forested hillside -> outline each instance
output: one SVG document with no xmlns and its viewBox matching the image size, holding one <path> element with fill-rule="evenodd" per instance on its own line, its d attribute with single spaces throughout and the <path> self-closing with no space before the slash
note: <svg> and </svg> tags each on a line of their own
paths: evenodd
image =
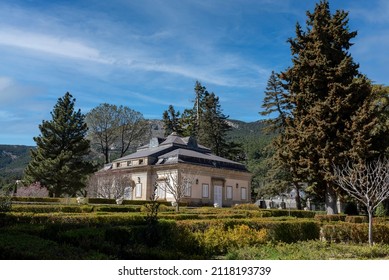
<svg viewBox="0 0 389 280">
<path fill-rule="evenodd" d="M 21 179 L 23 175 L 23 171 L 30 159 L 30 154 L 29 152 L 32 147 L 28 146 L 16 145 L 0 145 L 0 185 L 7 184 L 13 182 L 18 179 Z"/>
</svg>

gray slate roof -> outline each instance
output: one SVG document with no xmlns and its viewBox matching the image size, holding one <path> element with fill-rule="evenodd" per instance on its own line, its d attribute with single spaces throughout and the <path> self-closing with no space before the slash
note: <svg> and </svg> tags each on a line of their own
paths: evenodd
<svg viewBox="0 0 389 280">
<path fill-rule="evenodd" d="M 215 155 L 211 153 L 210 149 L 198 144 L 196 140 L 192 137 L 183 138 L 175 134 L 170 134 L 165 140 L 160 138 L 153 138 L 148 145 L 140 147 L 137 152 L 115 160 L 114 162 L 124 161 L 134 159 L 148 157 L 150 165 L 161 165 L 179 163 L 187 163 L 197 165 L 207 166 L 215 168 L 223 168 L 241 171 L 247 171 L 246 167 L 243 164 L 226 159 Z"/>
</svg>

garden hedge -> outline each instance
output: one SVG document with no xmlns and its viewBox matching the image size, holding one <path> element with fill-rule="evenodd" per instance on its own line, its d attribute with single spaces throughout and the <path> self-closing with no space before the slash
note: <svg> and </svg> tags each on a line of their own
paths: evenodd
<svg viewBox="0 0 389 280">
<path fill-rule="evenodd" d="M 364 223 L 356 223 L 341 222 L 334 224 L 326 224 L 322 226 L 321 235 L 321 239 L 330 242 L 343 242 L 364 243 L 368 243 L 368 224 Z M 385 224 L 373 224 L 373 239 L 375 243 L 380 243 L 389 244 L 389 225 Z"/>
</svg>

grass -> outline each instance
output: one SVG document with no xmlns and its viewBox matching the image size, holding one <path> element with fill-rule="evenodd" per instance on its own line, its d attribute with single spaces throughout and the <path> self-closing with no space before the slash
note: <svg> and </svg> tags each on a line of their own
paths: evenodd
<svg viewBox="0 0 389 280">
<path fill-rule="evenodd" d="M 389 259 L 389 245 L 383 244 L 385 245 L 378 244 L 371 246 L 364 244 L 348 244 L 342 243 L 338 244 L 319 241 L 304 241 L 289 244 L 283 243 L 274 244 L 270 243 L 256 247 L 248 247 L 231 250 L 224 256 L 220 259 L 235 260 L 261 260 L 265 259 L 270 260 L 352 260 L 378 260 Z"/>
</svg>

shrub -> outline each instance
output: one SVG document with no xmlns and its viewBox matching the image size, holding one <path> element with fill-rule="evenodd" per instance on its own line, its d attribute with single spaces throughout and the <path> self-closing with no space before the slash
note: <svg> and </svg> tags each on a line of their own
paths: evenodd
<svg viewBox="0 0 389 280">
<path fill-rule="evenodd" d="M 238 204 L 233 206 L 232 208 L 235 209 L 252 210 L 257 210 L 260 208 L 256 205 L 254 204 L 250 204 L 248 203 L 246 204 Z"/>
<path fill-rule="evenodd" d="M 329 242 L 342 242 L 365 243 L 368 241 L 368 224 L 342 223 L 338 223 L 336 224 L 328 224 L 323 226 L 321 233 L 321 238 Z M 379 243 L 389 244 L 389 225 L 381 224 L 375 224 L 373 227 L 373 236 L 374 242 Z"/>
<path fill-rule="evenodd" d="M 214 255 L 225 254 L 229 250 L 233 248 L 238 248 L 248 246 L 254 246 L 266 243 L 269 239 L 269 230 L 264 228 L 257 230 L 248 226 L 244 224 L 236 225 L 234 227 L 226 229 L 222 223 L 216 224 L 210 227 L 202 233 L 196 231 L 195 235 L 200 244 L 207 255 Z"/>
<path fill-rule="evenodd" d="M 91 204 L 116 204 L 116 200 L 114 199 L 98 198 L 88 198 L 88 203 Z"/>
<path fill-rule="evenodd" d="M 114 244 L 120 245 L 123 246 L 131 242 L 131 235 L 128 229 L 123 227 L 109 227 L 111 228 L 107 228 L 105 232 L 105 240 L 113 243 Z"/>
<path fill-rule="evenodd" d="M 346 216 L 345 221 L 345 222 L 354 223 L 367 223 L 368 221 L 368 217 L 366 216 Z"/>
<path fill-rule="evenodd" d="M 33 205 L 27 204 L 29 205 L 15 205 L 13 208 L 13 212 L 22 212 L 43 213 L 53 213 L 57 212 L 70 213 L 89 213 L 93 211 L 94 207 L 94 206 L 83 205 L 81 206 L 75 205 L 69 206 L 71 205 Z"/>
<path fill-rule="evenodd" d="M 340 214 L 336 214 L 334 215 L 316 215 L 314 216 L 315 220 L 317 220 L 321 222 L 332 222 L 345 221 L 346 217 L 346 215 Z"/>
<path fill-rule="evenodd" d="M 98 212 L 140 212 L 140 207 L 129 206 L 96 206 L 95 210 Z"/>
<path fill-rule="evenodd" d="M 3 196 L 2 197 L 0 192 L 0 212 L 7 212 L 11 211 L 12 205 L 11 197 L 7 195 Z"/>
<path fill-rule="evenodd" d="M 12 201 L 19 202 L 33 202 L 38 203 L 60 203 L 62 199 L 58 198 L 40 197 L 12 197 Z"/>
<path fill-rule="evenodd" d="M 267 239 L 277 242 L 280 241 L 289 243 L 304 240 L 320 239 L 320 227 L 317 222 L 306 220 L 289 219 L 285 220 L 273 220 L 257 218 L 252 219 L 235 219 L 213 220 L 205 220 L 177 221 L 177 223 L 192 232 L 207 232 L 207 230 L 213 227 L 226 231 L 240 225 L 245 225 L 257 231 L 263 229 L 267 230 Z"/>
<path fill-rule="evenodd" d="M 264 213 L 269 212 L 271 217 L 273 217 L 288 216 L 300 218 L 311 218 L 315 217 L 316 213 L 313 211 L 298 210 L 278 209 L 263 209 L 259 211 L 261 211 Z"/>
<path fill-rule="evenodd" d="M 381 217 L 385 217 L 386 215 L 386 210 L 384 205 L 381 201 L 377 207 L 374 214 L 376 215 L 374 216 Z"/>
<path fill-rule="evenodd" d="M 106 255 L 93 251 L 85 251 L 80 248 L 71 246 L 68 244 L 61 245 L 51 240 L 47 240 L 40 237 L 22 233 L 12 233 L 2 232 L 0 235 L 0 259 L 20 259 L 24 260 L 29 259 L 47 260 L 62 259 L 68 260 L 73 259 L 109 259 Z"/>
<path fill-rule="evenodd" d="M 175 208 L 174 207 L 163 204 L 160 204 L 159 207 L 159 212 L 174 212 L 175 210 Z"/>
<path fill-rule="evenodd" d="M 144 217 L 143 215 L 132 215 L 127 213 L 123 214 L 119 213 L 115 214 L 106 215 L 103 213 L 93 213 L 89 214 L 77 213 L 70 213 L 66 214 L 60 213 L 39 213 L 32 215 L 29 213 L 13 213 L 6 216 L 8 224 L 16 223 L 35 224 L 70 224 L 90 226 L 93 225 L 138 225 L 145 224 Z"/>
<path fill-rule="evenodd" d="M 278 242 L 283 242 L 290 243 L 300 241 L 319 239 L 320 235 L 320 228 L 318 224 L 314 222 L 310 221 L 284 221 L 286 222 L 280 221 L 282 222 L 275 222 L 269 225 L 270 230 L 269 234 L 272 240 Z"/>
</svg>

